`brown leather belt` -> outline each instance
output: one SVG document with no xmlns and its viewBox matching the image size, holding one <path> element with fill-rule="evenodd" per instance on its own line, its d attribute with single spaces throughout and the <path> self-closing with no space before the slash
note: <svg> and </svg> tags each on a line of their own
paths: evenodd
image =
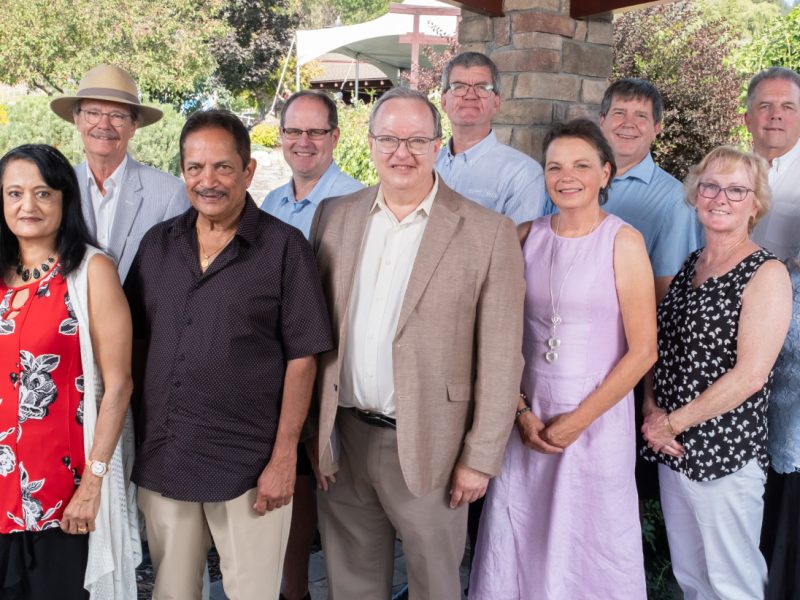
<svg viewBox="0 0 800 600">
<path fill-rule="evenodd" d="M 396 429 L 396 419 L 387 416 L 380 413 L 377 413 L 361 410 L 357 408 L 352 408 L 358 418 L 365 423 L 372 426 L 384 428 Z"/>
</svg>

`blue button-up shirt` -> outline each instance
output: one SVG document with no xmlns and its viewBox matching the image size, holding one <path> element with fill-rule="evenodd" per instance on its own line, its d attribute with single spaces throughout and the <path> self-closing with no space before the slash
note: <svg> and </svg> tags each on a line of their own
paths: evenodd
<svg viewBox="0 0 800 600">
<path fill-rule="evenodd" d="M 453 155 L 450 142 L 442 147 L 437 158 L 436 169 L 447 185 L 463 196 L 485 207 L 509 217 L 517 224 L 534 219 L 542 215 L 545 195 L 542 167 L 531 157 L 498 141 L 493 131 L 488 136 L 466 151 Z"/>
<path fill-rule="evenodd" d="M 348 194 L 363 188 L 363 185 L 340 170 L 333 161 L 305 199 L 296 200 L 292 179 L 282 186 L 271 191 L 265 198 L 262 204 L 261 209 L 284 222 L 289 224 L 301 230 L 307 239 L 310 234 L 310 230 L 314 214 L 319 203 L 327 198 Z"/>
<path fill-rule="evenodd" d="M 672 277 L 679 271 L 688 255 L 703 244 L 703 235 L 694 210 L 684 202 L 684 190 L 681 182 L 656 165 L 649 153 L 642 161 L 612 181 L 607 202 L 602 208 L 607 212 L 619 217 L 643 234 L 655 277 Z M 551 214 L 557 211 L 549 197 L 545 212 Z"/>
</svg>

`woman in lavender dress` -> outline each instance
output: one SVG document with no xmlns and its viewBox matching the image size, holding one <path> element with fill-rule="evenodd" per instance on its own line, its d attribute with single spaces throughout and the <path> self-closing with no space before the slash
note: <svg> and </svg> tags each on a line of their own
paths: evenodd
<svg viewBox="0 0 800 600">
<path fill-rule="evenodd" d="M 632 388 L 654 363 L 656 350 L 655 299 L 653 276 L 642 236 L 624 222 L 600 209 L 615 171 L 613 154 L 597 125 L 584 119 L 554 125 L 544 140 L 546 190 L 560 212 L 520 226 L 528 285 L 526 292 L 524 354 L 526 360 L 516 427 L 508 443 L 501 474 L 492 481 L 482 518 L 469 592 L 470 600 L 644 600 L 646 593 L 635 478 L 635 430 Z"/>
</svg>

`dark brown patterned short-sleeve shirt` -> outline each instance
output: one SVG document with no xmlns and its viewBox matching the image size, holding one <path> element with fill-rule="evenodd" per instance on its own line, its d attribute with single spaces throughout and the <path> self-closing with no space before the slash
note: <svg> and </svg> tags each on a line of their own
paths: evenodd
<svg viewBox="0 0 800 600">
<path fill-rule="evenodd" d="M 146 348 L 144 383 L 134 402 L 137 447 L 133 478 L 137 484 L 171 498 L 188 501 L 223 501 L 235 498 L 256 485 L 257 479 L 269 460 L 277 432 L 286 362 L 332 349 L 329 319 L 312 249 L 300 231 L 257 209 L 249 195 L 235 237 L 203 274 L 199 267 L 194 209 L 152 228 L 144 237 L 125 285 L 134 320 L 135 338 L 144 340 Z"/>
</svg>

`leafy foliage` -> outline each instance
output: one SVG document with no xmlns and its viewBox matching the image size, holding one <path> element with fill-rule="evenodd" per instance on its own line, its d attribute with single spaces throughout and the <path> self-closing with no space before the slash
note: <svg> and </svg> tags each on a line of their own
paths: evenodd
<svg viewBox="0 0 800 600">
<path fill-rule="evenodd" d="M 429 67 L 420 65 L 417 76 L 417 89 L 428 94 L 440 88 L 442 74 L 445 67 L 450 60 L 460 52 L 460 46 L 456 37 L 447 38 L 447 47 L 439 51 L 430 46 L 423 47 L 421 52 L 424 58 L 430 63 Z M 411 82 L 411 73 L 404 72 L 399 76 L 403 81 Z"/>
<path fill-rule="evenodd" d="M 718 145 L 736 142 L 735 129 L 739 122 L 739 95 L 744 79 L 726 60 L 732 43 L 729 27 L 722 20 L 708 20 L 694 3 L 683 1 L 627 12 L 615 21 L 614 32 L 615 61 L 613 77 L 638 77 L 650 80 L 660 89 L 664 102 L 663 130 L 655 144 L 654 155 L 656 162 L 677 178 L 683 179 L 691 166 L 696 163 L 710 150 Z"/>
<path fill-rule="evenodd" d="M 226 88 L 235 94 L 249 92 L 255 97 L 260 113 L 264 113 L 271 98 L 267 87 L 271 82 L 274 89 L 283 59 L 288 51 L 297 21 L 297 15 L 291 11 L 289 0 L 226 0 L 218 16 L 230 26 L 228 33 L 211 42 L 211 50 L 218 63 L 217 75 Z"/>
<path fill-rule="evenodd" d="M 773 22 L 781 16 L 782 10 L 781 0 L 700 0 L 696 3 L 706 19 L 711 20 L 723 17 L 737 34 L 745 40 L 757 38 L 765 33 L 771 26 Z"/>
<path fill-rule="evenodd" d="M 137 0 L 118 2 L 111 0 L 2 0 L 0 7 L 0 80 L 12 84 L 20 82 L 49 94 L 62 93 L 75 87 L 79 78 L 89 69 L 103 62 L 115 64 L 130 72 L 144 94 L 166 102 L 178 102 L 182 95 L 190 92 L 213 71 L 213 61 L 205 41 L 221 34 L 225 26 L 211 18 L 211 8 L 221 0 L 167 0 L 160 2 Z"/>
<path fill-rule="evenodd" d="M 25 143 L 44 143 L 56 146 L 74 165 L 84 160 L 83 146 L 75 126 L 57 117 L 49 108 L 50 98 L 41 96 L 25 97 L 8 108 L 8 122 L 0 125 L 0 155 L 12 148 Z M 165 116 L 157 123 L 139 130 L 131 141 L 130 152 L 137 160 L 177 175 L 179 171 L 179 157 L 178 139 L 184 120 L 170 105 L 159 105 Z"/>
<path fill-rule="evenodd" d="M 250 139 L 252 144 L 256 144 L 268 148 L 273 148 L 277 146 L 279 135 L 279 127 L 276 125 L 272 125 L 265 123 L 261 123 L 255 126 L 254 126 L 250 133 Z"/>
<path fill-rule="evenodd" d="M 339 126 L 341 133 L 338 145 L 334 151 L 334 158 L 341 170 L 367 186 L 378 183 L 378 177 L 371 159 L 368 145 L 369 117 L 372 105 L 363 103 L 357 103 L 353 106 L 338 106 Z"/>
<path fill-rule="evenodd" d="M 665 524 L 660 502 L 653 499 L 647 499 L 642 502 L 641 522 L 647 568 L 646 577 L 647 595 L 650 600 L 672 600 L 675 596 L 674 592 L 677 585 L 672 574 Z"/>
<path fill-rule="evenodd" d="M 800 4 L 786 15 L 773 20 L 772 24 L 762 36 L 755 38 L 737 54 L 735 62 L 738 69 L 745 73 L 753 74 L 771 66 L 783 66 L 800 71 Z"/>
</svg>

